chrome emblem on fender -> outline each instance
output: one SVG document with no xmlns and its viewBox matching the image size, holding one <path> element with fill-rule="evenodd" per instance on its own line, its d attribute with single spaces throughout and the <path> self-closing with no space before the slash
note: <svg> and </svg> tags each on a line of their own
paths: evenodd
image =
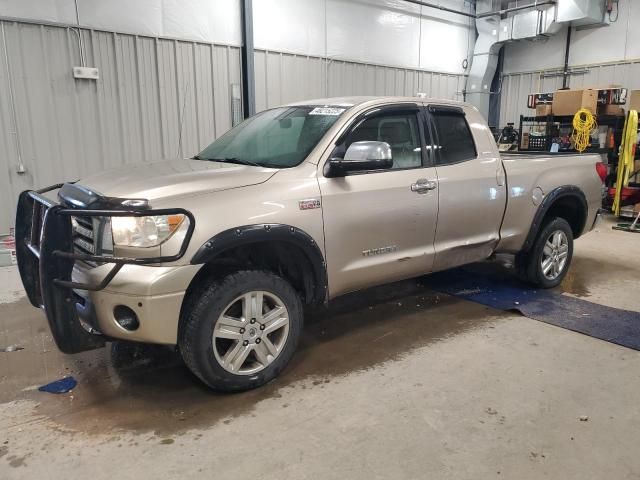
<svg viewBox="0 0 640 480">
<path fill-rule="evenodd" d="M 321 208 L 321 203 L 320 199 L 305 199 L 299 201 L 299 209 L 301 210 L 305 210 L 316 209 Z"/>
</svg>

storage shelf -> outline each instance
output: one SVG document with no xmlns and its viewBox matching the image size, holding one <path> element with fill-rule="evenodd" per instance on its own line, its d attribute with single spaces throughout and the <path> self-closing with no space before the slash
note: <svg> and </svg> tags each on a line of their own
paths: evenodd
<svg viewBox="0 0 640 480">
<path fill-rule="evenodd" d="M 527 116 L 521 115 L 519 132 L 520 136 L 520 141 L 518 146 L 518 150 L 524 152 L 533 152 L 538 151 L 550 153 L 551 147 L 553 143 L 553 139 L 570 135 L 574 115 L 567 115 Z M 617 147 L 620 143 L 626 116 L 601 115 L 596 117 L 599 126 L 604 126 L 609 127 L 613 130 L 614 136 L 614 147 L 608 148 L 590 147 L 583 153 L 594 153 L 607 154 L 609 163 L 617 163 Z M 528 144 L 530 148 L 522 149 L 523 144 L 522 139 L 525 132 L 525 128 L 532 130 L 537 128 L 542 131 L 540 135 L 530 135 Z M 561 150 L 562 153 L 576 153 L 575 149 Z M 561 130 L 564 131 L 561 135 Z"/>
</svg>

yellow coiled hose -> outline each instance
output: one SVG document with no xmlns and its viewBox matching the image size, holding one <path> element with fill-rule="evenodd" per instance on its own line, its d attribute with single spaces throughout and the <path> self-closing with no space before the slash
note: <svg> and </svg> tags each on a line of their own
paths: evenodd
<svg viewBox="0 0 640 480">
<path fill-rule="evenodd" d="M 575 148 L 578 152 L 584 152 L 590 144 L 591 134 L 597 127 L 597 123 L 593 114 L 588 110 L 582 107 L 575 115 L 573 119 L 573 132 L 571 136 L 572 141 L 574 142 Z"/>
<path fill-rule="evenodd" d="M 622 189 L 628 185 L 630 175 L 634 168 L 634 164 L 635 150 L 638 137 L 638 112 L 635 110 L 630 110 L 624 126 L 622 141 L 620 148 L 619 158 L 617 170 L 617 177 L 615 194 L 612 208 L 613 212 L 616 216 L 620 216 Z"/>
</svg>

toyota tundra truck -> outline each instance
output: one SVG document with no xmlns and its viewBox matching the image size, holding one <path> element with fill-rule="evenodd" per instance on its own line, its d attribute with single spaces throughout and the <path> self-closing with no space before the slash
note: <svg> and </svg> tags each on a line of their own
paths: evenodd
<svg viewBox="0 0 640 480">
<path fill-rule="evenodd" d="M 237 125 L 192 158 L 129 166 L 19 195 L 16 222 L 17 258 L 22 281 L 33 306 L 43 309 L 58 348 L 69 354 L 100 347 L 112 339 L 178 346 L 185 363 L 204 383 L 215 390 L 236 391 L 257 387 L 277 376 L 292 358 L 302 331 L 304 306 L 325 304 L 338 295 L 480 261 L 497 254 L 514 254 L 516 271 L 528 282 L 542 289 L 559 285 L 570 266 L 574 240 L 593 228 L 601 202 L 602 186 L 600 156 L 592 154 L 499 154 L 492 133 L 475 107 L 454 101 L 398 97 L 353 97 L 307 101 L 265 110 Z"/>
</svg>

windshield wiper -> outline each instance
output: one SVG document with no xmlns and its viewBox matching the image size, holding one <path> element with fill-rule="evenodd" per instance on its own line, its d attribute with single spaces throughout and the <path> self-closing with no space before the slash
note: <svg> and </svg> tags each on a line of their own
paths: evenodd
<svg viewBox="0 0 640 480">
<path fill-rule="evenodd" d="M 196 156 L 198 157 L 194 159 L 214 161 L 225 163 L 230 163 L 244 165 L 249 165 L 258 167 L 262 167 L 262 165 L 248 160 L 240 159 L 236 157 L 212 158 L 207 158 Z"/>
</svg>

